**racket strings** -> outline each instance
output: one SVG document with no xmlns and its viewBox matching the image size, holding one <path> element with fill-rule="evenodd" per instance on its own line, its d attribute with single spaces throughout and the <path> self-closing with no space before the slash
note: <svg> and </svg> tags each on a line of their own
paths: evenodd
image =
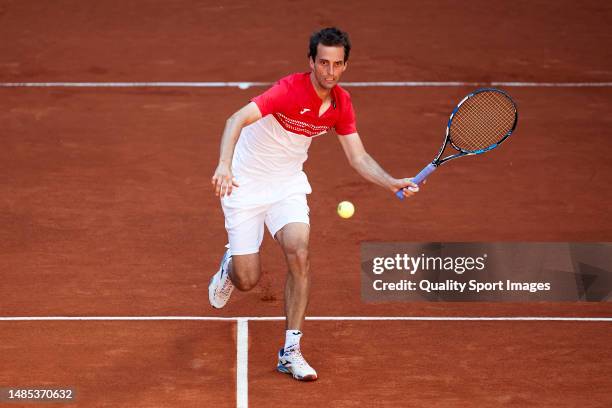
<svg viewBox="0 0 612 408">
<path fill-rule="evenodd" d="M 501 141 L 513 128 L 516 118 L 516 110 L 512 101 L 502 93 L 494 91 L 483 91 L 469 98 L 461 105 L 451 121 L 450 136 L 452 143 L 461 150 L 468 151 L 474 151 L 486 148 Z"/>
<path fill-rule="evenodd" d="M 455 132 L 451 134 L 454 142 L 462 148 L 468 150 L 476 150 L 485 148 L 499 141 L 511 129 L 514 119 L 513 107 L 509 104 L 503 104 L 504 100 L 501 94 L 491 92 L 478 94 L 470 100 L 466 101 L 462 106 L 457 114 Z"/>
</svg>

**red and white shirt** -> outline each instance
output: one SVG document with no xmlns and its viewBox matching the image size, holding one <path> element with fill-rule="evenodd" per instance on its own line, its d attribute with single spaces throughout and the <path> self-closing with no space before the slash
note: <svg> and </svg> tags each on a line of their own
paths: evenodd
<svg viewBox="0 0 612 408">
<path fill-rule="evenodd" d="M 242 175 L 260 178 L 289 178 L 299 175 L 307 158 L 307 152 L 313 137 L 322 135 L 334 127 L 338 135 L 348 135 L 356 132 L 355 115 L 349 93 L 336 84 L 331 90 L 332 104 L 320 117 L 319 112 L 322 103 L 310 79 L 310 72 L 291 74 L 281 79 L 269 89 L 251 100 L 256 103 L 262 115 L 261 119 L 243 129 L 235 149 L 233 161 L 233 171 L 238 178 Z"/>
</svg>

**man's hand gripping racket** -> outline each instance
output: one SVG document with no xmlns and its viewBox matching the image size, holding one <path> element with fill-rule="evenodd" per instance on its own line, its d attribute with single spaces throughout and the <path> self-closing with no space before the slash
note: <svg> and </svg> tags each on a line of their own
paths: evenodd
<svg viewBox="0 0 612 408">
<path fill-rule="evenodd" d="M 442 164 L 452 159 L 464 156 L 481 154 L 497 147 L 510 136 L 516 127 L 518 119 L 518 110 L 512 99 L 506 92 L 492 88 L 483 88 L 475 91 L 464 98 L 451 113 L 446 129 L 446 134 L 444 142 L 436 158 L 416 175 L 412 180 L 416 184 L 420 184 L 434 171 Z M 449 145 L 459 152 L 442 158 L 445 148 Z M 399 199 L 404 199 L 402 188 L 396 194 Z"/>
</svg>

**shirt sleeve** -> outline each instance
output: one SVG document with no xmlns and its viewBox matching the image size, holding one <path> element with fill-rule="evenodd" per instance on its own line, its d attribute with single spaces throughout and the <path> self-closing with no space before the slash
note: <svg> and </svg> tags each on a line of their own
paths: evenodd
<svg viewBox="0 0 612 408">
<path fill-rule="evenodd" d="M 347 93 L 344 97 L 342 102 L 342 109 L 340 117 L 338 121 L 335 126 L 336 133 L 341 136 L 348 135 L 357 132 L 355 113 L 350 97 Z"/>
<path fill-rule="evenodd" d="M 270 88 L 263 93 L 251 99 L 258 107 L 261 113 L 262 117 L 266 116 L 270 114 L 282 111 L 283 107 L 287 105 L 290 95 L 286 78 L 277 82 Z"/>
</svg>

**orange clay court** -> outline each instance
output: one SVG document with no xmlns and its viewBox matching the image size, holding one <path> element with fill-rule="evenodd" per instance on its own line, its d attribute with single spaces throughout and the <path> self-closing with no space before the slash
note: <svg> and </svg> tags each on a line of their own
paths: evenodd
<svg viewBox="0 0 612 408">
<path fill-rule="evenodd" d="M 612 407 L 612 306 L 611 302 L 507 303 L 458 302 L 365 303 L 360 294 L 360 243 L 364 241 L 454 242 L 459 241 L 612 242 L 610 138 L 612 102 L 612 6 L 603 1 L 433 2 L 322 2 L 68 1 L 0 0 L 0 269 L 0 387 L 74 387 L 77 399 L 70 403 L 52 402 L 44 406 L 102 407 Z M 253 292 L 235 293 L 226 308 L 216 312 L 207 302 L 207 283 L 218 264 L 226 239 L 221 208 L 210 187 L 225 118 L 266 87 L 196 87 L 194 82 L 273 82 L 289 73 L 307 70 L 307 41 L 311 31 L 334 24 L 349 32 L 354 46 L 344 82 L 422 81 L 430 85 L 349 87 L 357 114 L 358 129 L 370 154 L 394 176 L 414 176 L 437 152 L 450 109 L 475 87 L 464 82 L 523 82 L 505 87 L 519 104 L 519 127 L 504 147 L 477 158 L 461 160 L 439 170 L 416 197 L 405 202 L 360 178 L 348 165 L 334 134 L 314 140 L 305 167 L 314 191 L 309 197 L 313 283 L 302 348 L 321 377 L 315 383 L 300 383 L 275 371 L 275 354 L 281 344 L 285 266 L 279 247 L 267 236 L 262 247 L 263 277 Z M 357 212 L 350 220 L 341 220 L 334 211 L 341 200 L 354 202 Z M 137 82 L 183 82 L 190 86 L 127 86 Z M 107 84 L 102 87 L 66 86 L 84 82 Z M 0 405 L 36 407 L 39 403 Z M 510 320 L 464 320 L 476 317 Z"/>
</svg>

